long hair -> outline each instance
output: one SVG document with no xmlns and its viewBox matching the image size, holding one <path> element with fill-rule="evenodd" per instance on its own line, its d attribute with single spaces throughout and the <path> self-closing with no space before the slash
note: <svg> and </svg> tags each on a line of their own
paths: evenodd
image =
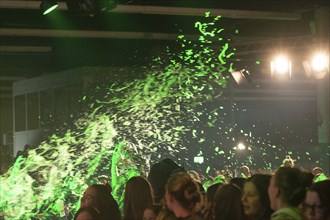
<svg viewBox="0 0 330 220">
<path fill-rule="evenodd" d="M 189 211 L 194 213 L 197 203 L 201 201 L 201 197 L 200 188 L 198 185 L 188 173 L 182 172 L 180 172 L 175 174 L 167 181 L 166 188 L 167 193 L 171 194 L 180 205 L 185 209 Z"/>
<path fill-rule="evenodd" d="M 133 177 L 127 181 L 125 188 L 124 201 L 124 220 L 139 220 L 143 219 L 143 215 L 144 211 L 148 206 L 150 204 L 154 203 L 153 195 L 151 186 L 147 179 L 141 176 L 135 176 L 137 177 Z"/>
<path fill-rule="evenodd" d="M 180 172 L 184 172 L 186 171 L 171 159 L 167 158 L 157 163 L 153 164 L 151 168 L 148 176 L 148 180 L 150 183 L 152 187 L 154 195 L 154 199 L 156 203 L 159 203 L 164 198 L 165 192 L 165 187 L 168 180 L 174 173 Z"/>
<path fill-rule="evenodd" d="M 113 197 L 111 193 L 111 187 L 106 185 L 98 184 L 94 184 L 89 187 L 91 188 L 95 191 L 96 195 L 95 208 L 100 211 L 101 219 L 104 220 L 110 220 L 108 219 L 115 220 L 119 220 L 121 219 L 121 215 L 118 204 L 117 203 Z"/>
<path fill-rule="evenodd" d="M 243 208 L 241 203 L 241 199 L 242 193 L 240 189 L 236 185 L 232 184 L 225 184 L 221 186 L 220 186 L 217 191 L 215 195 L 214 202 L 215 220 L 242 220 L 244 215 Z"/>
<path fill-rule="evenodd" d="M 220 183 L 215 183 L 211 185 L 207 188 L 207 192 L 206 194 L 208 202 L 213 203 L 215 195 L 219 187 L 223 185 L 223 183 L 218 182 Z"/>
<path fill-rule="evenodd" d="M 270 184 L 271 175 L 265 174 L 255 174 L 253 175 L 244 182 L 249 182 L 253 183 L 257 190 L 259 195 L 260 201 L 263 207 L 263 211 L 260 215 L 258 219 L 262 220 L 265 219 L 270 219 L 270 217 L 273 212 L 273 211 L 271 208 L 270 201 L 268 193 L 268 188 Z"/>
</svg>

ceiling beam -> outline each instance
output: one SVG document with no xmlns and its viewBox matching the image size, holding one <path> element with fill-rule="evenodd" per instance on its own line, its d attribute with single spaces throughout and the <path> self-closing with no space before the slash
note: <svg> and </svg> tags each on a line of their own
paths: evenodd
<svg viewBox="0 0 330 220">
<path fill-rule="evenodd" d="M 0 81 L 16 81 L 26 79 L 26 77 L 11 76 L 0 76 Z"/>
<path fill-rule="evenodd" d="M 175 7 L 161 6 L 135 5 L 125 5 L 119 4 L 116 8 L 111 10 L 111 12 L 124 13 L 152 14 L 170 15 L 191 16 L 200 16 L 204 17 L 206 12 L 210 12 L 210 16 L 216 16 L 220 15 L 223 17 L 240 19 L 238 18 L 249 19 L 279 20 L 300 20 L 302 17 L 301 13 L 291 12 L 278 12 L 266 11 L 248 10 L 226 9 L 202 8 Z M 0 0 L 0 8 L 17 9 L 39 9 L 41 1 L 17 0 Z M 59 2 L 58 10 L 68 10 L 67 6 L 65 2 Z"/>
<path fill-rule="evenodd" d="M 50 52 L 52 51 L 52 47 L 46 46 L 8 46 L 0 45 L 0 52 L 39 52 Z"/>
<path fill-rule="evenodd" d="M 106 39 L 110 38 L 127 39 L 138 39 L 159 40 L 177 40 L 177 34 L 161 33 L 139 32 L 112 31 L 103 31 L 81 30 L 54 30 L 38 29 L 34 29 L 0 28 L 0 36 L 7 36 L 28 37 L 26 36 L 33 37 L 55 37 L 78 38 L 102 38 Z M 191 40 L 198 39 L 196 35 L 185 35 L 185 38 Z"/>
<path fill-rule="evenodd" d="M 210 12 L 210 16 L 216 16 L 220 15 L 227 18 L 238 18 L 259 19 L 284 20 L 297 20 L 301 19 L 301 15 L 298 13 L 271 12 L 262 11 L 242 10 L 217 9 L 205 8 L 191 8 L 175 7 L 143 6 L 139 6 L 119 5 L 118 7 L 112 10 L 113 12 L 132 13 L 152 14 L 175 15 L 198 16 L 204 17 L 206 12 Z"/>
</svg>

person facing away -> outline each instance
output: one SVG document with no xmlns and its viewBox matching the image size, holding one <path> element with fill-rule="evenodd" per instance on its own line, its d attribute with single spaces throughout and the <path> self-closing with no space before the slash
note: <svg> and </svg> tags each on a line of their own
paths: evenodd
<svg viewBox="0 0 330 220">
<path fill-rule="evenodd" d="M 304 176 L 300 170 L 296 168 L 286 167 L 280 167 L 271 178 L 270 184 L 268 190 L 268 194 L 270 199 L 271 207 L 275 212 L 271 215 L 271 220 L 303 220 L 302 210 L 298 207 L 303 201 L 305 197 L 306 191 L 306 182 Z"/>
<path fill-rule="evenodd" d="M 307 191 L 307 192 L 303 205 L 304 214 L 305 220 L 330 220 L 330 180 L 324 180 L 313 184 Z"/>
<path fill-rule="evenodd" d="M 215 220 L 245 220 L 245 216 L 243 211 L 243 207 L 241 201 L 241 199 L 242 193 L 240 188 L 234 184 L 228 183 L 230 184 L 225 184 L 219 187 L 215 195 L 214 200 L 214 204 Z"/>
<path fill-rule="evenodd" d="M 165 198 L 166 204 L 169 210 L 171 210 L 178 219 L 193 220 L 198 220 L 203 219 L 196 213 L 198 212 L 197 207 L 198 203 L 201 202 L 202 195 L 201 195 L 199 187 L 197 184 L 189 174 L 185 172 L 179 172 L 170 177 L 166 185 L 166 191 Z"/>
<path fill-rule="evenodd" d="M 223 185 L 223 183 L 215 183 L 211 185 L 207 188 L 207 194 L 206 192 L 208 202 L 213 204 L 214 198 L 217 191 L 219 187 Z"/>
<path fill-rule="evenodd" d="M 243 206 L 244 212 L 248 220 L 269 220 L 271 215 L 273 211 L 271 210 L 269 198 L 268 193 L 268 188 L 270 183 L 271 175 L 265 174 L 254 174 L 244 182 L 243 190 L 243 194 L 241 199 Z"/>
<path fill-rule="evenodd" d="M 141 176 L 137 176 L 130 178 L 127 182 L 125 187 L 124 200 L 124 208 L 123 219 L 126 220 L 142 220 L 144 212 L 148 205 L 154 203 L 154 200 L 151 186 L 147 179 Z"/>
<path fill-rule="evenodd" d="M 106 185 L 100 184 L 94 184 L 90 186 L 89 186 L 86 191 L 85 191 L 81 200 L 81 203 L 80 208 L 90 207 L 94 207 L 95 209 L 99 211 L 101 219 L 102 220 L 121 220 L 121 215 L 118 204 L 117 203 L 113 197 L 111 193 L 111 187 Z"/>
<path fill-rule="evenodd" d="M 150 183 L 152 187 L 153 191 L 154 199 L 156 203 L 162 203 L 161 199 L 164 199 L 165 191 L 165 186 L 167 182 L 171 175 L 178 172 L 184 172 L 186 171 L 175 162 L 171 159 L 167 158 L 159 162 L 152 165 L 148 176 L 148 180 Z"/>
</svg>

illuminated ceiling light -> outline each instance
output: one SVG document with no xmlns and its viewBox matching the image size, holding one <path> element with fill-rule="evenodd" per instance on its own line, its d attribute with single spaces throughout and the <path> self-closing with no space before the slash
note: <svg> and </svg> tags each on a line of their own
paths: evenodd
<svg viewBox="0 0 330 220">
<path fill-rule="evenodd" d="M 240 142 L 239 144 L 238 142 L 237 148 L 240 150 L 245 150 L 246 149 L 246 145 L 242 142 Z"/>
<path fill-rule="evenodd" d="M 325 76 L 329 71 L 329 56 L 325 53 L 316 53 L 310 60 L 310 61 L 305 60 L 303 63 L 304 68 L 307 75 L 308 76 L 309 76 L 313 75 L 315 78 L 320 79 L 324 78 Z"/>
<path fill-rule="evenodd" d="M 327 55 L 325 54 L 317 53 L 319 54 L 315 54 L 311 62 L 311 66 L 314 71 L 323 71 L 327 70 L 329 63 L 329 59 Z"/>
<path fill-rule="evenodd" d="M 275 75 L 281 76 L 288 75 L 291 77 L 291 61 L 286 57 L 282 55 L 281 55 L 277 57 L 272 61 L 271 62 L 271 72 L 272 76 Z"/>
</svg>

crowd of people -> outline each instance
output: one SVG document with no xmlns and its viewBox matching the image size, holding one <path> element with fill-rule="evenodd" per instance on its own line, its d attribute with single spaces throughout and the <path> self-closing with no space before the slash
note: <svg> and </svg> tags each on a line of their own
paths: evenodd
<svg viewBox="0 0 330 220">
<path fill-rule="evenodd" d="M 128 180 L 125 187 L 123 210 L 120 210 L 111 193 L 111 187 L 107 184 L 95 184 L 88 187 L 81 199 L 81 206 L 74 216 L 74 220 L 330 220 L 330 179 L 325 176 L 322 169 L 318 167 L 314 168 L 312 172 L 308 173 L 294 167 L 294 161 L 288 156 L 273 174 L 251 173 L 247 166 L 242 167 L 242 175 L 234 178 L 214 178 L 214 182 L 204 185 L 197 172 L 185 170 L 170 159 L 160 161 L 152 166 L 148 176 L 135 176 Z"/>
</svg>

